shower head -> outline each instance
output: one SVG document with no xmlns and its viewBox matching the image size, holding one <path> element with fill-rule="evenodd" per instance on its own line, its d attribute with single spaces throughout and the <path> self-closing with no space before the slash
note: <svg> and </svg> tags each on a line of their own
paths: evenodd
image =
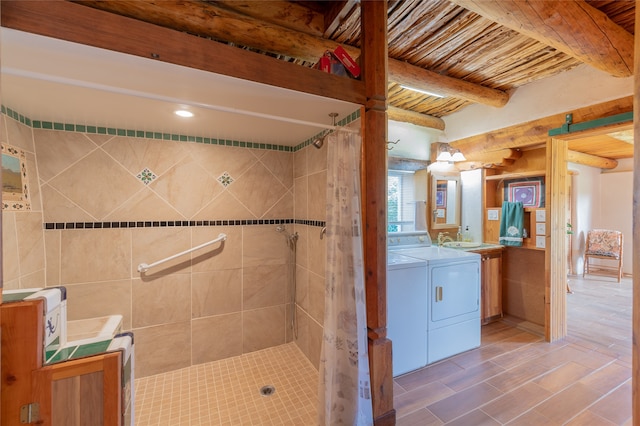
<svg viewBox="0 0 640 426">
<path fill-rule="evenodd" d="M 318 149 L 321 149 L 324 143 L 324 135 L 323 137 L 317 138 L 312 142 L 313 146 Z"/>
</svg>

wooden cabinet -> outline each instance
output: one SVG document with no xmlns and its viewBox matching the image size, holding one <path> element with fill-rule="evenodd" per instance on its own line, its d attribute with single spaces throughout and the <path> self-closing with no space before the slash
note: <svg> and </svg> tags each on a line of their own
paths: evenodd
<svg viewBox="0 0 640 426">
<path fill-rule="evenodd" d="M 119 351 L 99 354 L 48 365 L 43 364 L 43 321 L 44 303 L 42 299 L 0 304 L 2 376 L 0 382 L 2 426 L 32 423 L 55 426 L 78 426 L 82 425 L 103 426 L 121 426 L 126 414 L 123 409 L 122 390 L 123 354 Z"/>
<path fill-rule="evenodd" d="M 482 324 L 486 324 L 503 316 L 502 295 L 502 248 L 495 248 L 497 249 L 481 250 L 475 251 L 481 255 L 481 320 Z"/>
</svg>

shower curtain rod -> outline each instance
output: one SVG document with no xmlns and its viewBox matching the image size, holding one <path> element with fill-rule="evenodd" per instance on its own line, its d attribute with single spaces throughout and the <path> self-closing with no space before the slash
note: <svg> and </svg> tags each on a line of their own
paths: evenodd
<svg viewBox="0 0 640 426">
<path fill-rule="evenodd" d="M 164 259 L 154 262 L 150 264 L 142 263 L 139 264 L 137 270 L 141 273 L 147 272 L 150 268 L 154 267 L 183 255 L 190 253 L 199 249 L 215 243 L 221 241 L 226 241 L 227 235 L 223 233 L 220 233 L 217 238 L 208 242 L 168 257 Z"/>
<path fill-rule="evenodd" d="M 341 126 L 330 125 L 303 120 L 262 113 L 236 108 L 191 101 L 129 89 L 122 88 L 74 79 L 15 69 L 10 67 L 1 67 L 1 73 L 9 75 L 29 78 L 79 87 L 83 88 L 92 89 L 146 99 L 181 104 L 216 111 L 238 114 L 279 121 L 331 130 L 341 129 L 348 132 L 355 133 L 359 131 Z"/>
</svg>

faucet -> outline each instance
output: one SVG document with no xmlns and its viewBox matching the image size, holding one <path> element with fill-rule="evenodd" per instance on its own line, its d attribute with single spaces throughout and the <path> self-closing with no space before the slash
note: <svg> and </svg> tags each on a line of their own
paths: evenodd
<svg viewBox="0 0 640 426">
<path fill-rule="evenodd" d="M 440 232 L 438 235 L 438 246 L 442 246 L 444 242 L 451 241 L 449 242 L 453 242 L 453 240 L 450 236 L 449 237 L 447 232 Z"/>
</svg>

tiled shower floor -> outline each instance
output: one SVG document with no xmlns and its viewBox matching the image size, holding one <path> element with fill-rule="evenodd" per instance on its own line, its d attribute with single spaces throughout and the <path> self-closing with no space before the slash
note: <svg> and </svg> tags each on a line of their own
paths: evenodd
<svg viewBox="0 0 640 426">
<path fill-rule="evenodd" d="M 317 388 L 318 372 L 293 342 L 284 345 L 218 361 L 194 366 L 175 371 L 135 380 L 135 426 L 159 425 L 176 426 L 232 425 L 311 425 L 317 423 Z M 260 390 L 264 385 L 274 385 L 275 393 L 267 397 L 261 395 Z"/>
</svg>

